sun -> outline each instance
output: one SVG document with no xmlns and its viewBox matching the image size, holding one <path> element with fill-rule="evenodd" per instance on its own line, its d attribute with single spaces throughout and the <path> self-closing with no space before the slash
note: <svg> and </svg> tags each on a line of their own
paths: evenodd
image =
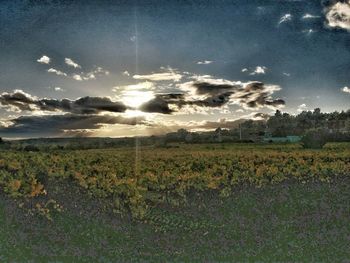
<svg viewBox="0 0 350 263">
<path fill-rule="evenodd" d="M 122 100 L 124 104 L 132 108 L 136 109 L 146 102 L 154 98 L 154 96 L 153 92 L 149 91 L 129 90 L 128 91 L 124 91 L 122 96 Z"/>
</svg>

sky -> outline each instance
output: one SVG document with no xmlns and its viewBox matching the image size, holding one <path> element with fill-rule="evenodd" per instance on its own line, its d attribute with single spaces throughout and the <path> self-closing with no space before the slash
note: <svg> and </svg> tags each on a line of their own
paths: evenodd
<svg viewBox="0 0 350 263">
<path fill-rule="evenodd" d="M 273 114 L 277 109 L 293 114 L 318 107 L 325 112 L 346 110 L 350 108 L 350 0 L 234 0 L 202 1 L 190 0 L 176 1 L 150 0 L 138 1 L 86 0 L 82 1 L 46 0 L 42 1 L 30 0 L 2 0 L 0 7 L 0 136 L 6 138 L 85 136 L 115 137 L 160 134 L 183 128 L 193 131 L 211 130 L 218 127 L 229 128 L 239 119 L 260 119 Z"/>
</svg>

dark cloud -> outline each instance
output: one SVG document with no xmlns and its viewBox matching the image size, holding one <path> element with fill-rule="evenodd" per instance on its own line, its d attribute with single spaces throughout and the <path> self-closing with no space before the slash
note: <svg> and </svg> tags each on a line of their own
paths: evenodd
<svg viewBox="0 0 350 263">
<path fill-rule="evenodd" d="M 218 80 L 212 80 L 212 84 L 210 81 L 205 81 L 201 82 L 197 81 L 184 83 L 183 89 L 188 91 L 189 90 L 195 95 L 193 96 L 186 94 L 159 94 L 153 99 L 141 105 L 140 110 L 147 112 L 153 112 L 165 114 L 170 114 L 181 109 L 183 106 L 191 106 L 211 108 L 216 108 L 221 107 L 229 103 L 241 105 L 246 108 L 252 108 L 269 107 L 274 109 L 285 105 L 285 101 L 282 99 L 274 99 L 270 96 L 275 92 L 281 89 L 277 86 L 271 85 L 267 85 L 261 82 L 238 83 L 229 82 L 222 84 L 214 83 Z"/>
<path fill-rule="evenodd" d="M 232 90 L 234 85 L 230 84 L 218 84 L 207 82 L 195 82 L 191 85 L 196 88 L 196 94 L 201 95 L 206 95 L 204 94 L 213 95 L 218 95 L 222 93 L 224 93 L 230 90 Z M 238 85 L 237 88 L 239 87 Z"/>
<path fill-rule="evenodd" d="M 67 134 L 79 133 L 84 130 L 87 135 L 94 130 L 100 129 L 104 125 L 113 124 L 136 125 L 145 123 L 145 119 L 140 117 L 136 118 L 125 118 L 120 116 L 100 115 L 86 115 L 67 114 L 63 115 L 55 115 L 33 116 L 22 116 L 8 121 L 11 125 L 0 127 L 0 136 L 9 137 L 20 137 L 23 135 L 28 136 L 67 136 Z"/>
<path fill-rule="evenodd" d="M 184 94 L 173 94 L 169 93 L 171 94 L 159 94 L 153 99 L 147 102 L 140 106 L 140 110 L 146 112 L 155 113 L 170 114 L 174 112 L 175 110 L 170 108 L 169 105 L 173 104 L 181 107 L 185 102 L 185 98 Z"/>
<path fill-rule="evenodd" d="M 69 113 L 82 114 L 96 114 L 103 111 L 108 112 L 124 112 L 127 108 L 123 103 L 119 102 L 113 102 L 110 98 L 104 97 L 83 97 L 76 100 L 62 99 L 63 100 L 53 99 L 38 99 L 20 90 L 16 90 L 12 93 L 2 93 L 0 96 L 0 104 L 5 107 L 10 108 L 10 110 L 19 111 L 60 111 Z"/>
<path fill-rule="evenodd" d="M 270 115 L 265 113 L 258 113 L 254 114 L 254 115 L 252 119 L 255 120 L 268 120 L 270 117 Z"/>
<path fill-rule="evenodd" d="M 9 107 L 14 109 L 18 111 L 24 111 L 26 110 L 31 111 L 33 106 L 35 105 L 35 98 L 28 94 L 20 90 L 16 90 L 12 93 L 2 93 L 0 96 L 0 104 L 5 107 Z"/>
<path fill-rule="evenodd" d="M 274 92 L 280 89 L 278 86 L 271 85 L 267 85 L 261 82 L 251 82 L 247 83 L 235 82 L 229 82 L 222 84 L 214 83 L 218 80 L 210 80 L 213 82 L 196 82 L 187 84 L 195 90 L 195 94 L 206 95 L 205 99 L 193 102 L 196 106 L 197 105 L 208 107 L 220 107 L 230 102 L 234 104 L 238 104 L 244 107 L 249 108 L 257 108 L 266 106 L 274 108 L 282 106 L 286 103 L 281 99 L 273 99 L 271 96 Z"/>
<path fill-rule="evenodd" d="M 230 101 L 230 96 L 234 93 L 232 92 L 224 92 L 226 93 L 217 94 L 219 95 L 209 97 L 204 100 L 196 102 L 195 105 L 203 106 L 208 107 L 220 107 L 226 104 Z"/>
</svg>

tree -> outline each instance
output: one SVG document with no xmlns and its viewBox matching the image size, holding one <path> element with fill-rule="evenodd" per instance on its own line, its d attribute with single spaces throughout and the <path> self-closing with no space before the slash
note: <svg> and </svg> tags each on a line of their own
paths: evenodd
<svg viewBox="0 0 350 263">
<path fill-rule="evenodd" d="M 267 120 L 267 124 L 269 131 L 272 135 L 272 136 L 283 137 L 289 135 L 297 135 L 295 131 L 297 126 L 295 121 L 295 117 L 290 115 L 287 113 L 283 113 L 283 114 L 278 110 L 277 110 L 274 116 L 270 117 L 268 121 Z"/>
<path fill-rule="evenodd" d="M 327 143 L 327 139 L 328 135 L 327 131 L 323 129 L 312 129 L 308 131 L 307 131 L 304 136 L 303 136 L 301 141 L 304 148 L 311 149 L 320 149 Z"/>
</svg>

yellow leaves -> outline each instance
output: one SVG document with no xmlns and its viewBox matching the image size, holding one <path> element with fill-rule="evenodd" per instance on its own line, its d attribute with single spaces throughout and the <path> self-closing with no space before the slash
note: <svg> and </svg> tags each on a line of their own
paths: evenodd
<svg viewBox="0 0 350 263">
<path fill-rule="evenodd" d="M 140 176 L 135 179 L 135 153 L 133 149 L 126 148 L 103 150 L 60 151 L 53 153 L 45 153 L 39 152 L 30 154 L 18 152 L 0 152 L 0 189 L 13 196 L 20 196 L 35 197 L 46 193 L 44 186 L 40 183 L 38 178 L 45 176 L 49 178 L 72 178 L 93 197 L 98 198 L 110 197 L 116 202 L 110 202 L 117 211 L 128 211 L 137 217 L 142 217 L 146 210 L 148 205 L 154 205 L 166 202 L 171 205 L 183 204 L 191 191 L 218 191 L 222 197 L 230 195 L 232 186 L 249 184 L 259 186 L 281 182 L 287 179 L 296 179 L 303 183 L 311 179 L 329 182 L 335 176 L 347 176 L 350 169 L 350 148 L 335 148 L 318 151 L 301 150 L 297 148 L 279 149 L 242 144 L 229 146 L 225 149 L 220 148 L 209 145 L 185 145 L 175 149 L 143 149 L 139 167 Z"/>
<path fill-rule="evenodd" d="M 17 161 L 13 160 L 7 164 L 7 168 L 8 170 L 13 172 L 16 171 L 20 170 L 21 166 L 21 164 Z"/>
<path fill-rule="evenodd" d="M 12 180 L 11 180 L 9 184 L 11 191 L 16 192 L 18 192 L 19 188 L 20 190 L 21 185 L 21 181 L 16 179 Z"/>
<path fill-rule="evenodd" d="M 217 183 L 213 180 L 214 181 L 210 181 L 207 185 L 208 189 L 213 189 L 214 190 L 218 188 L 218 187 Z"/>
<path fill-rule="evenodd" d="M 264 166 L 261 166 L 257 168 L 256 171 L 256 176 L 259 177 L 263 177 L 265 174 L 265 170 L 266 170 Z"/>
<path fill-rule="evenodd" d="M 80 172 L 75 172 L 74 174 L 74 178 L 78 180 L 79 185 L 83 187 L 84 188 L 88 188 L 88 185 L 86 179 L 85 181 L 86 177 L 81 174 Z"/>
<path fill-rule="evenodd" d="M 31 184 L 31 191 L 29 195 L 30 197 L 34 197 L 39 195 L 42 194 L 46 194 L 46 190 L 45 192 L 44 187 L 42 184 L 37 182 L 37 180 L 33 180 Z"/>
<path fill-rule="evenodd" d="M 9 182 L 5 183 L 4 187 L 4 191 L 13 197 L 18 197 L 22 195 L 22 184 L 21 180 L 15 179 L 11 179 Z"/>
<path fill-rule="evenodd" d="M 96 186 L 97 181 L 97 177 L 93 176 L 89 177 L 88 176 L 87 183 L 90 185 Z"/>
</svg>

